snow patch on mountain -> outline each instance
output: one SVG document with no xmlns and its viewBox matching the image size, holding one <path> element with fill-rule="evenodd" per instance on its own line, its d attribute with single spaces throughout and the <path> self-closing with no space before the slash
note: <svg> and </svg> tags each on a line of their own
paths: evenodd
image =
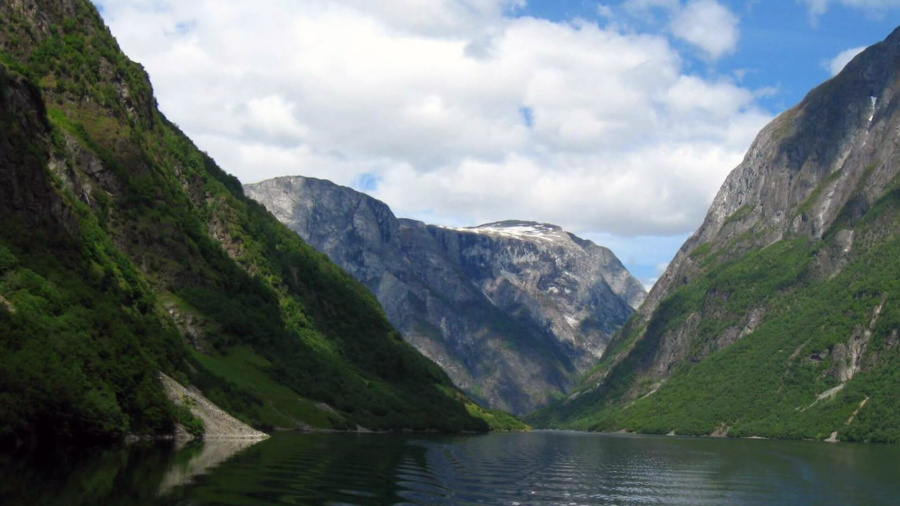
<svg viewBox="0 0 900 506">
<path fill-rule="evenodd" d="M 567 234 L 559 227 L 555 225 L 530 222 L 513 221 L 511 222 L 498 222 L 486 224 L 474 227 L 440 227 L 442 228 L 459 232 L 491 235 L 514 239 L 527 240 L 531 239 L 551 242 L 570 241 Z"/>
</svg>

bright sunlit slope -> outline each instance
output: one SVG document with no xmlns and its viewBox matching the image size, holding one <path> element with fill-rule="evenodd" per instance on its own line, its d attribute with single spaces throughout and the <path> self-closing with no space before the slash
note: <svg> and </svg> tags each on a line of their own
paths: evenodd
<svg viewBox="0 0 900 506">
<path fill-rule="evenodd" d="M 900 193 L 898 135 L 900 131 L 900 34 L 899 30 L 855 58 L 840 74 L 812 91 L 799 105 L 787 111 L 762 130 L 743 161 L 727 178 L 700 229 L 685 243 L 636 316 L 615 337 L 603 359 L 576 394 L 533 417 L 538 426 L 662 433 L 881 441 L 900 442 L 900 234 Z"/>
</svg>

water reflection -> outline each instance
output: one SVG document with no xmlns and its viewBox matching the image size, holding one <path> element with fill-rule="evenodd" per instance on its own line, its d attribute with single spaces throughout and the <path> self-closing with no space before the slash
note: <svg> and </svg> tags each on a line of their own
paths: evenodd
<svg viewBox="0 0 900 506">
<path fill-rule="evenodd" d="M 895 504 L 900 490 L 900 448 L 874 445 L 828 445 L 816 443 L 605 436 L 573 433 L 540 432 L 529 434 L 494 434 L 482 436 L 419 436 L 327 434 L 280 434 L 250 447 L 209 443 L 177 451 L 152 446 L 57 458 L 40 465 L 8 460 L 0 466 L 0 504 L 193 504 L 254 505 L 287 504 L 430 505 L 502 504 L 506 505 L 709 504 L 739 505 L 752 504 Z"/>
<path fill-rule="evenodd" d="M 241 451 L 259 442 L 259 440 L 251 439 L 214 439 L 201 442 L 192 442 L 179 449 L 168 469 L 164 475 L 159 486 L 159 495 L 164 496 L 177 487 L 193 483 L 195 477 L 207 474 L 213 469 L 226 461 Z"/>
<path fill-rule="evenodd" d="M 188 487 L 185 493 L 200 504 L 408 504 L 433 505 L 500 504 L 571 504 L 576 505 L 623 504 L 893 504 L 900 488 L 900 472 L 895 465 L 900 449 L 892 447 L 856 445 L 831 446 L 813 443 L 601 436 L 572 433 L 536 433 L 477 436 L 307 435 L 281 435 L 240 454 L 198 484 Z"/>
<path fill-rule="evenodd" d="M 191 483 L 194 478 L 206 473 L 256 442 L 255 440 L 214 440 L 206 442 L 194 442 L 182 447 L 170 442 L 139 443 L 125 447 L 98 449 L 58 449 L 47 451 L 0 455 L 0 504 L 5 505 L 150 505 L 160 504 L 160 499 L 179 487 Z"/>
<path fill-rule="evenodd" d="M 408 446 L 404 437 L 388 435 L 319 434 L 281 434 L 260 443 L 237 456 L 208 476 L 202 477 L 196 485 L 189 486 L 181 491 L 200 504 L 238 504 L 242 505 L 299 504 L 395 504 L 403 502 L 398 493 L 403 489 L 396 481 L 396 472 L 401 462 L 410 459 L 425 468 L 426 449 Z"/>
<path fill-rule="evenodd" d="M 171 458 L 172 450 L 158 446 L 137 445 L 127 450 L 119 449 L 44 452 L 1 456 L 0 461 L 0 505 L 135 505 L 154 504 L 158 495 L 158 485 Z"/>
</svg>

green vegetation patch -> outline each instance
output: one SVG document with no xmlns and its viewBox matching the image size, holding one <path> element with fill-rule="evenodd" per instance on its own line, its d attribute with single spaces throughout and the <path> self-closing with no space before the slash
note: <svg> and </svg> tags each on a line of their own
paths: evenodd
<svg viewBox="0 0 900 506">
<path fill-rule="evenodd" d="M 442 370 L 405 343 L 391 326 L 373 295 L 243 194 L 239 180 L 227 174 L 158 111 L 144 70 L 122 54 L 91 2 L 76 0 L 68 11 L 51 2 L 40 3 L 36 14 L 0 3 L 0 15 L 16 21 L 0 25 L 1 40 L 17 40 L 17 45 L 3 47 L 0 74 L 0 182 L 0 209 L 2 213 L 0 268 L 0 361 L 0 438 L 58 432 L 61 438 L 118 437 L 129 432 L 168 432 L 179 416 L 165 398 L 155 375 L 160 370 L 205 392 L 209 398 L 240 418 L 262 427 L 295 426 L 298 420 L 316 427 L 485 431 L 488 424 L 469 414 L 465 400 L 442 390 L 452 385 Z M 203 322 L 208 356 L 190 352 L 183 342 L 165 305 L 173 301 Z M 47 30 L 33 31 L 34 15 L 41 15 Z M 29 193 L 11 192 L 10 188 L 29 188 Z M 20 101 L 9 106 L 7 96 Z M 316 406 L 327 404 L 334 412 Z"/>
<path fill-rule="evenodd" d="M 274 372 L 270 362 L 257 354 L 248 346 L 240 346 L 228 350 L 222 355 L 210 356 L 193 352 L 194 358 L 207 370 L 252 395 L 260 403 L 254 403 L 251 412 L 247 414 L 254 425 L 267 428 L 301 428 L 305 426 L 320 429 L 347 428 L 346 422 L 340 414 L 322 409 L 314 402 L 300 397 L 297 393 L 276 381 L 272 376 Z M 215 397 L 220 395 L 218 389 L 212 389 L 206 394 Z"/>
<path fill-rule="evenodd" d="M 837 275 L 822 282 L 809 273 L 812 260 L 825 245 L 803 239 L 786 240 L 715 266 L 665 299 L 644 330 L 632 330 L 617 337 L 617 345 L 637 339 L 632 352 L 615 367 L 599 389 L 583 391 L 577 399 L 559 403 L 532 419 L 538 425 L 594 430 L 626 430 L 663 434 L 707 435 L 725 429 L 730 437 L 758 436 L 795 439 L 827 439 L 836 430 L 841 440 L 900 442 L 900 337 L 900 261 L 900 239 L 890 238 L 880 243 L 861 245 L 856 257 Z M 637 380 L 658 349 L 661 338 L 694 313 L 705 315 L 690 340 L 689 355 L 655 391 Z M 856 233 L 862 236 L 886 226 L 895 228 L 900 212 L 900 200 L 887 196 L 876 204 L 860 223 Z M 764 309 L 766 319 L 751 334 L 723 348 L 716 346 L 717 337 L 740 324 L 741 317 L 753 309 Z M 848 351 L 853 339 L 860 339 L 870 330 L 861 360 L 854 364 Z M 841 372 L 857 366 L 851 381 L 842 384 Z M 633 389 L 644 394 L 634 401 L 625 396 Z M 875 308 L 884 305 L 876 320 Z"/>
</svg>

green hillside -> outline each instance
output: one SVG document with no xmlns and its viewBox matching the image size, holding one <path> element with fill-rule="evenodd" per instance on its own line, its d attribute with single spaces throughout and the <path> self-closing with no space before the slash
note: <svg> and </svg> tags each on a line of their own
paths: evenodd
<svg viewBox="0 0 900 506">
<path fill-rule="evenodd" d="M 749 436 L 801 439 L 900 442 L 900 197 L 897 93 L 900 89 L 900 29 L 885 41 L 863 52 L 836 77 L 818 88 L 762 131 L 742 164 L 730 175 L 697 233 L 683 246 L 647 302 L 614 339 L 602 360 L 574 395 L 533 416 L 535 425 L 605 431 L 622 430 L 662 434 Z"/>
<path fill-rule="evenodd" d="M 649 327 L 621 336 L 620 345 L 643 334 L 597 389 L 590 389 L 579 398 L 537 415 L 536 424 L 592 430 L 629 430 L 643 433 L 705 435 L 721 430 L 734 437 L 749 436 L 824 439 L 837 430 L 847 440 L 900 441 L 900 357 L 897 330 L 900 320 L 900 238 L 861 254 L 836 277 L 819 283 L 811 269 L 813 256 L 824 246 L 801 240 L 781 242 L 733 261 L 719 264 L 663 301 Z M 629 389 L 640 381 L 641 362 L 650 361 L 666 325 L 675 326 L 695 314 L 709 311 L 715 305 L 718 318 L 705 318 L 691 338 L 687 359 L 678 365 L 667 381 L 649 396 L 626 401 Z M 860 328 L 871 328 L 872 336 L 866 347 L 862 371 L 831 397 L 818 399 L 819 395 L 841 385 L 834 349 L 851 341 Z M 762 301 L 768 318 L 747 338 L 715 352 L 717 338 L 753 305 Z M 900 209 L 894 201 L 881 217 L 895 227 L 900 226 Z M 866 219 L 874 226 L 883 226 L 876 215 Z"/>
<path fill-rule="evenodd" d="M 213 401 L 254 426 L 391 429 L 487 430 L 487 422 L 472 416 L 444 373 L 399 338 L 372 294 L 280 224 L 259 205 L 244 197 L 239 182 L 224 172 L 158 111 L 147 74 L 123 55 L 90 1 L 39 0 L 33 11 L 16 2 L 0 2 L 0 356 L 0 439 L 107 439 L 129 434 L 170 433 L 175 415 L 155 377 L 158 370 L 199 388 Z"/>
</svg>

